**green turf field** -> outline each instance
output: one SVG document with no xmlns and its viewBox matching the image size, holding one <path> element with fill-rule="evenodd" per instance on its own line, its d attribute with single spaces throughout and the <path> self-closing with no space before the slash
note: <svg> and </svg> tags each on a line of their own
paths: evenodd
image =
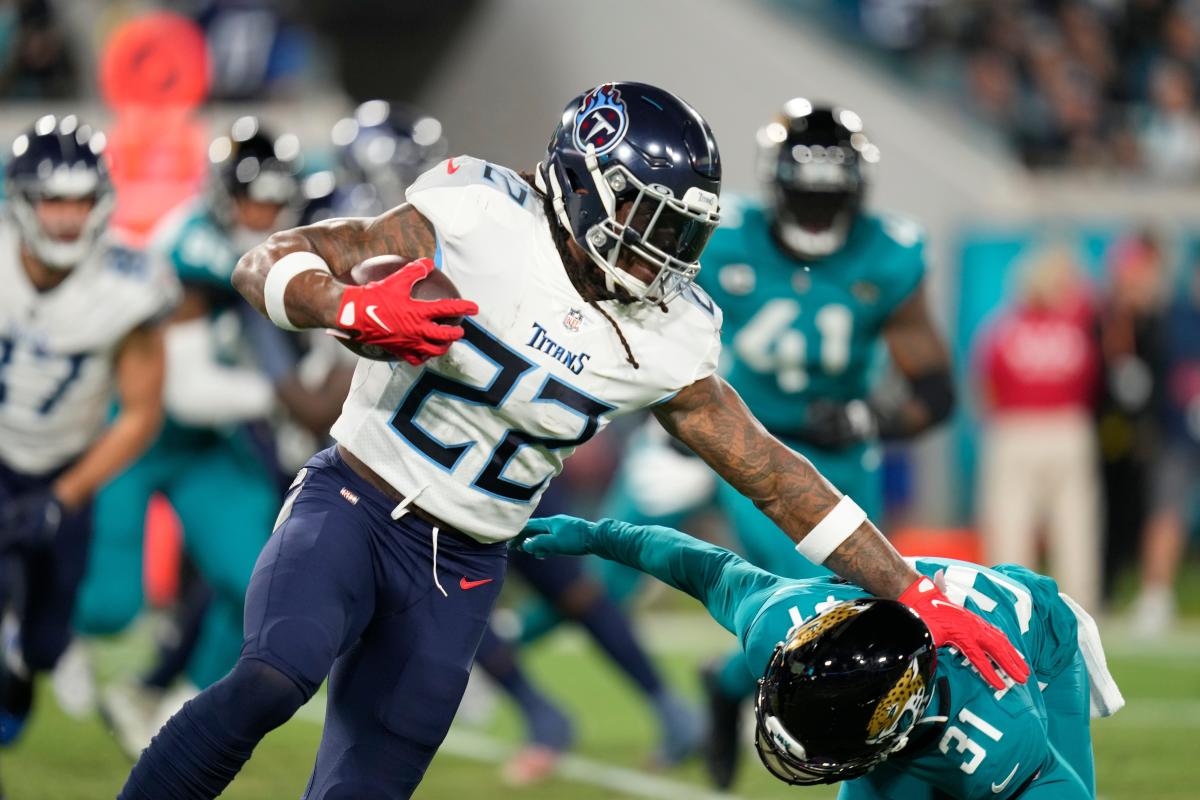
<svg viewBox="0 0 1200 800">
<path fill-rule="evenodd" d="M 591 800 L 644 797 L 703 799 L 707 794 L 698 762 L 656 776 L 641 770 L 655 735 L 650 721 L 620 679 L 573 633 L 558 634 L 528 654 L 531 668 L 577 716 L 579 740 L 574 757 L 563 763 L 560 778 L 536 788 L 506 789 L 497 781 L 497 765 L 517 740 L 516 719 L 503 707 L 483 729 L 457 725 L 416 796 L 434 799 L 471 797 Z M 1200 730 L 1200 627 L 1193 622 L 1164 644 L 1134 644 L 1115 625 L 1107 629 L 1111 665 L 1130 705 L 1116 717 L 1094 724 L 1100 796 L 1112 800 L 1189 800 L 1200 796 L 1200 759 L 1196 745 Z M 19 747 L 0 755 L 0 769 L 10 800 L 91 800 L 114 797 L 129 766 L 98 722 L 78 723 L 59 713 L 49 693 L 43 691 L 40 712 Z M 225 797 L 238 800 L 271 800 L 301 795 L 318 739 L 320 707 L 313 703 L 299 717 L 266 739 Z M 695 666 L 727 645 L 730 638 L 699 613 L 682 612 L 654 616 L 646 621 L 644 633 L 681 686 L 696 693 Z M 833 797 L 830 789 L 790 789 L 771 780 L 749 752 L 736 794 L 737 798 Z M 125 658 L 120 650 L 108 660 Z"/>
</svg>

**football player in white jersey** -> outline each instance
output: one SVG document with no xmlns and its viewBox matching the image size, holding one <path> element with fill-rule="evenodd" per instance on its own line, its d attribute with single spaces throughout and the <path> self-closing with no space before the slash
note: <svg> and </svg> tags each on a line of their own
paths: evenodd
<svg viewBox="0 0 1200 800">
<path fill-rule="evenodd" d="M 339 444 L 315 456 L 297 475 L 247 592 L 243 653 L 233 671 L 190 702 L 165 725 L 134 767 L 120 798 L 214 798 L 231 781 L 263 735 L 289 718 L 329 674 L 329 701 L 324 733 L 305 798 L 410 797 L 450 726 L 489 612 L 505 575 L 505 542 L 518 534 L 564 457 L 617 415 L 651 406 L 662 424 L 767 513 L 808 556 L 881 596 L 901 599 L 919 611 L 937 643 L 953 642 L 1000 688 L 992 660 L 1020 682 L 1029 671 L 1001 633 L 948 600 L 901 559 L 850 498 L 842 497 L 806 460 L 768 435 L 715 372 L 719 350 L 720 310 L 691 283 L 718 217 L 720 162 L 712 131 L 696 111 L 671 93 L 643 83 L 599 85 L 568 104 L 534 177 L 465 155 L 444 161 L 408 188 L 407 203 L 376 218 L 336 220 L 275 235 L 240 259 L 233 284 L 282 328 L 331 328 L 390 351 L 396 363 L 360 360 L 342 415 L 331 431 Z M 418 260 L 384 279 L 358 287 L 338 280 L 364 259 L 386 254 Z M 439 267 L 467 300 L 413 301 L 412 286 Z M 471 314 L 459 327 L 436 320 Z"/>
<path fill-rule="evenodd" d="M 91 531 L 91 500 L 97 489 L 146 448 L 159 428 L 164 360 L 160 323 L 177 301 L 178 287 L 170 273 L 147 256 L 114 242 L 106 226 L 115 200 L 102 155 L 105 137 L 73 116 L 44 116 L 13 142 L 6 177 L 7 213 L 0 222 L 0 455 L 0 554 L 20 567 L 23 589 L 0 583 L 3 603 L 17 610 L 19 636 L 6 644 L 0 685 L 0 744 L 9 744 L 21 731 L 30 711 L 34 675 L 52 668 L 69 642 L 72 607 L 85 566 Z M 114 394 L 119 402 L 118 414 L 109 421 Z"/>
</svg>

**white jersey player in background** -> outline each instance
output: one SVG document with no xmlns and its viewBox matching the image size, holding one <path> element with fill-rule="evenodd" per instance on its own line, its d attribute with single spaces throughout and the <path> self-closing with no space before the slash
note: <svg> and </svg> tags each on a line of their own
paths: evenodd
<svg viewBox="0 0 1200 800">
<path fill-rule="evenodd" d="M 17 622 L 15 637 L 6 635 L 0 690 L 0 744 L 12 743 L 23 727 L 31 707 L 34 675 L 52 668 L 69 642 L 72 607 L 86 562 L 91 529 L 91 499 L 98 488 L 146 448 L 160 425 L 164 356 L 159 322 L 172 310 L 179 291 L 172 275 L 145 255 L 116 243 L 106 227 L 115 200 L 102 155 L 104 136 L 72 117 L 44 116 L 14 141 L 6 174 L 7 213 L 0 221 L 0 557 L 7 563 L 0 584 L 3 605 Z M 109 421 L 115 398 L 119 408 Z"/>
<path fill-rule="evenodd" d="M 716 225 L 721 166 L 711 130 L 695 110 L 670 93 L 646 84 L 616 83 L 599 86 L 568 103 L 535 178 L 481 160 L 459 156 L 434 167 L 407 192 L 408 203 L 373 219 L 344 219 L 277 234 L 240 260 L 233 283 L 282 328 L 337 328 L 362 342 L 381 346 L 406 363 L 360 362 L 341 417 L 332 430 L 338 445 L 314 457 L 298 475 L 246 594 L 246 640 L 236 668 L 170 719 L 135 766 L 120 798 L 210 798 L 222 793 L 263 735 L 289 718 L 330 674 L 326 727 L 305 798 L 410 797 L 451 724 L 487 617 L 504 577 L 505 541 L 517 535 L 567 454 L 616 416 L 650 406 L 665 427 L 762 508 L 809 556 L 884 597 L 900 597 L 918 609 L 938 642 L 952 641 L 1001 687 L 988 656 L 1021 682 L 1029 672 L 1000 632 L 949 601 L 901 559 L 849 498 L 843 498 L 804 459 L 768 435 L 714 371 L 719 354 L 720 311 L 692 283 L 705 244 Z M 380 254 L 419 259 L 381 281 L 353 287 L 339 280 L 361 261 Z M 411 291 L 437 264 L 469 300 L 414 301 Z M 460 327 L 435 320 L 473 314 Z"/>
</svg>

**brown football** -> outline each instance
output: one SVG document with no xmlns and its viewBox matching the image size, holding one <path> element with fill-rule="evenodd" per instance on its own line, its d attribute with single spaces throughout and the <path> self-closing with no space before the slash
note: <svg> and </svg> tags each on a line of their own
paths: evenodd
<svg viewBox="0 0 1200 800">
<path fill-rule="evenodd" d="M 383 279 L 410 263 L 408 259 L 390 255 L 384 255 L 368 259 L 355 266 L 342 280 L 355 286 Z M 411 296 L 415 299 L 425 301 L 462 297 L 453 283 L 442 271 L 437 270 L 414 284 Z M 368 359 L 384 361 L 396 361 L 396 357 L 377 345 L 359 343 L 351 339 L 338 337 L 338 341 L 357 355 Z M 450 325 L 462 324 L 462 316 L 438 318 L 437 322 Z"/>
</svg>

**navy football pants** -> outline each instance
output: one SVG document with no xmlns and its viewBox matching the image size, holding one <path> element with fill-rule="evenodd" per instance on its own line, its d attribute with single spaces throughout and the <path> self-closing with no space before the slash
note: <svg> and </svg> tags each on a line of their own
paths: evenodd
<svg viewBox="0 0 1200 800">
<path fill-rule="evenodd" d="M 24 663 L 34 672 L 52 669 L 71 638 L 71 618 L 76 596 L 85 571 L 92 528 L 92 505 L 90 500 L 84 507 L 65 515 L 53 541 L 35 548 L 16 548 L 4 556 L 0 570 L 0 608 L 9 603 L 17 609 L 20 622 L 20 646 Z M 44 476 L 30 476 L 15 472 L 0 463 L 0 503 L 49 487 L 66 467 Z"/>
<path fill-rule="evenodd" d="M 310 460 L 289 491 L 274 534 L 258 559 L 245 599 L 245 644 L 235 670 L 191 701 L 163 729 L 136 765 L 121 797 L 214 797 L 233 776 L 259 739 L 284 720 L 329 677 L 329 695 L 323 736 L 305 797 L 314 800 L 410 798 L 455 716 L 481 636 L 505 576 L 507 550 L 503 543 L 486 545 L 440 532 L 435 544 L 431 525 L 410 513 L 393 522 L 393 502 L 350 470 L 332 447 Z M 208 758 L 191 759 L 197 741 L 204 741 Z"/>
</svg>

